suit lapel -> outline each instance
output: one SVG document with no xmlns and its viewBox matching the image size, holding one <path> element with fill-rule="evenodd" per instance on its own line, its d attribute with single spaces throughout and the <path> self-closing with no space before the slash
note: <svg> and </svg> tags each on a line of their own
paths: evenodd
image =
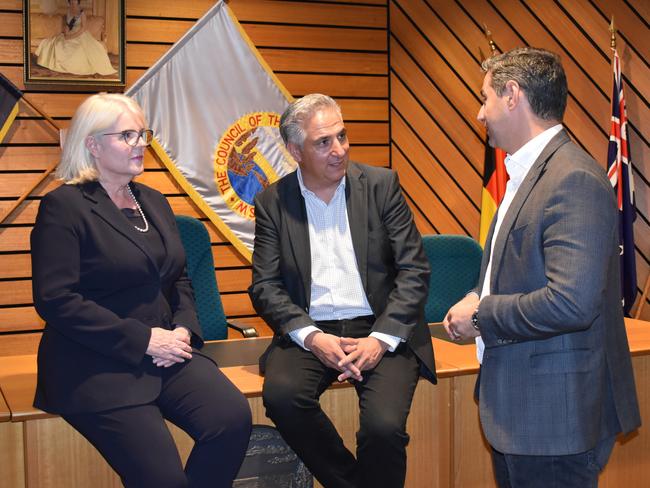
<svg viewBox="0 0 650 488">
<path fill-rule="evenodd" d="M 548 161 L 559 148 L 570 141 L 567 133 L 563 130 L 554 137 L 551 140 L 542 151 L 524 179 L 517 191 L 504 217 L 497 236 L 492 236 L 494 241 L 494 250 L 492 253 L 492 269 L 490 283 L 490 288 L 491 292 L 496 292 L 497 277 L 504 251 L 507 239 L 521 209 L 543 172 Z"/>
<path fill-rule="evenodd" d="M 151 263 L 157 270 L 157 265 L 155 261 L 144 246 L 136 238 L 132 226 L 122 213 L 112 201 L 98 182 L 93 182 L 82 185 L 82 191 L 85 198 L 92 203 L 91 211 L 104 221 L 117 232 L 121 234 L 131 242 L 144 253 Z"/>
<path fill-rule="evenodd" d="M 308 225 L 305 203 L 299 186 L 296 171 L 283 179 L 284 184 L 279 189 L 282 206 L 285 210 L 284 214 L 286 225 L 288 235 L 286 237 L 290 243 L 296 265 L 296 269 L 299 270 L 302 281 L 306 306 L 310 303 L 311 291 L 311 256 Z"/>
<path fill-rule="evenodd" d="M 354 163 L 350 163 L 346 176 L 346 199 L 348 222 L 349 225 L 358 268 L 360 274 L 364 289 L 367 290 L 367 267 L 368 245 L 368 215 L 367 180 L 365 176 Z"/>
</svg>

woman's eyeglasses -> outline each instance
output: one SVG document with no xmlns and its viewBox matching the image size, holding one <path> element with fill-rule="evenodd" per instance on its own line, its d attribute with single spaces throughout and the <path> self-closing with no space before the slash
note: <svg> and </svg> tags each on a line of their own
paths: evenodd
<svg viewBox="0 0 650 488">
<path fill-rule="evenodd" d="M 105 133 L 101 135 L 118 135 L 129 145 L 133 147 L 137 146 L 139 140 L 142 139 L 146 146 L 150 145 L 153 139 L 153 131 L 150 129 L 143 129 L 139 131 L 135 130 L 125 130 L 120 132 L 112 133 Z"/>
</svg>

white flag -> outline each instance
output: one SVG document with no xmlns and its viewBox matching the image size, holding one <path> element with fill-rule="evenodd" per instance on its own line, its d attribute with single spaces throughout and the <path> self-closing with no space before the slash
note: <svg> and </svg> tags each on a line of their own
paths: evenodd
<svg viewBox="0 0 650 488">
<path fill-rule="evenodd" d="M 142 106 L 155 138 L 152 147 L 181 186 L 217 227 L 250 262 L 252 254 L 254 233 L 254 196 L 269 184 L 295 169 L 295 163 L 285 148 L 278 130 L 280 116 L 292 98 L 263 60 L 225 3 L 221 0 L 213 7 L 155 64 L 126 92 Z"/>
</svg>

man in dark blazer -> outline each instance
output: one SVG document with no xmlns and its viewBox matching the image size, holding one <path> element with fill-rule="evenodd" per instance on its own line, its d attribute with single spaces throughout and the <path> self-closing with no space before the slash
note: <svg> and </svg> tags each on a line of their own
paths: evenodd
<svg viewBox="0 0 650 488">
<path fill-rule="evenodd" d="M 406 469 L 406 420 L 420 371 L 435 383 L 435 366 L 430 336 L 422 314 L 427 295 L 429 268 L 412 215 L 401 193 L 396 174 L 388 170 L 348 162 L 349 144 L 340 109 L 329 96 L 313 94 L 293 102 L 281 118 L 280 132 L 299 169 L 267 188 L 256 199 L 256 230 L 253 260 L 253 281 L 249 291 L 255 308 L 275 332 L 273 342 L 259 362 L 266 374 L 263 397 L 268 414 L 287 441 L 323 485 L 329 488 L 366 486 L 395 487 L 404 485 Z M 351 380 L 360 398 L 360 430 L 357 434 L 357 458 L 343 444 L 342 439 L 319 405 L 319 396 L 336 380 Z"/>
<path fill-rule="evenodd" d="M 486 60 L 483 65 L 486 74 L 482 89 L 483 104 L 477 118 L 486 125 L 491 146 L 504 148 L 510 181 L 487 238 L 478 288 L 449 310 L 445 322 L 450 338 L 461 339 L 478 336 L 477 345 L 482 363 L 477 388 L 482 428 L 491 447 L 496 479 L 500 487 L 592 487 L 598 485 L 598 476 L 608 459 L 618 432 L 629 432 L 641 425 L 621 304 L 617 215 L 614 193 L 603 169 L 584 151 L 571 141 L 561 124 L 567 97 L 566 78 L 558 55 L 542 50 L 523 47 Z"/>
</svg>

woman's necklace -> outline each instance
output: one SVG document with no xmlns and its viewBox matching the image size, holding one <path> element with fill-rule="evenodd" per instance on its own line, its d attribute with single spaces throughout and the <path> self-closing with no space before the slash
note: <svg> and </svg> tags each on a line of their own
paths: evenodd
<svg viewBox="0 0 650 488">
<path fill-rule="evenodd" d="M 140 205 L 131 190 L 129 185 L 127 183 L 126 188 L 128 193 L 132 199 L 144 223 L 144 229 L 134 225 L 135 229 L 140 232 L 144 233 L 149 230 L 149 225 L 144 213 Z"/>
</svg>

